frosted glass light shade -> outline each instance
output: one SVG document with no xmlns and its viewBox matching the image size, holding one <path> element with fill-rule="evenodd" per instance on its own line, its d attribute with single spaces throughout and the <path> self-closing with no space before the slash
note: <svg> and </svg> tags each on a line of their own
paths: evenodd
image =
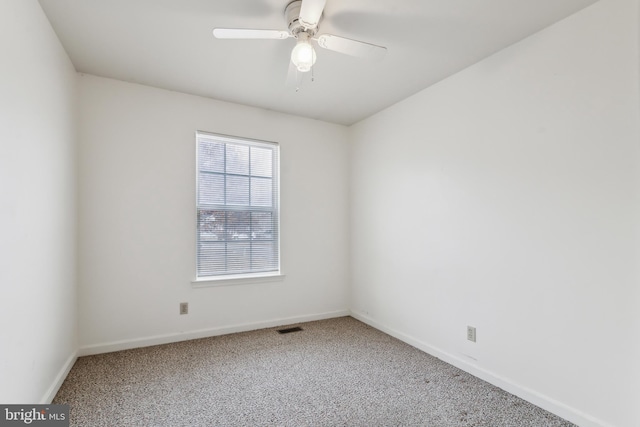
<svg viewBox="0 0 640 427">
<path fill-rule="evenodd" d="M 291 59 L 293 63 L 297 68 L 301 72 L 308 72 L 316 61 L 316 54 L 314 49 L 312 45 L 306 40 L 299 40 L 295 47 L 293 49 L 291 53 Z"/>
</svg>

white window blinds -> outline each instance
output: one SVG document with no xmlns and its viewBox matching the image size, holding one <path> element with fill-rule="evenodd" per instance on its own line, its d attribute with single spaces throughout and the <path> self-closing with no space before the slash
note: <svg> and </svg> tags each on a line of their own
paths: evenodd
<svg viewBox="0 0 640 427">
<path fill-rule="evenodd" d="M 197 278 L 226 275 L 279 271 L 279 227 L 278 144 L 229 137 L 199 132 L 196 134 L 197 144 Z"/>
</svg>

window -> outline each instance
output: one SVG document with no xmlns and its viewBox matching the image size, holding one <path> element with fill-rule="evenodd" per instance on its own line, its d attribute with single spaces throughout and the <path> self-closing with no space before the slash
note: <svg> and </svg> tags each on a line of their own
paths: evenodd
<svg viewBox="0 0 640 427">
<path fill-rule="evenodd" d="M 279 227 L 278 148 L 277 144 L 197 132 L 197 247 L 196 278 L 223 278 L 232 275 L 249 275 L 257 273 L 278 272 L 280 267 L 279 248 Z"/>
</svg>

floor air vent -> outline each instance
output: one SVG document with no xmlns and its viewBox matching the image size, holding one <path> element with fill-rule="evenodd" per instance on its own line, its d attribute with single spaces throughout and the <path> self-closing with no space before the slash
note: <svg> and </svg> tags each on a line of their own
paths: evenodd
<svg viewBox="0 0 640 427">
<path fill-rule="evenodd" d="M 280 329 L 276 331 L 281 334 L 285 334 L 295 332 L 301 331 L 304 330 L 300 327 L 292 327 L 290 328 Z"/>
</svg>

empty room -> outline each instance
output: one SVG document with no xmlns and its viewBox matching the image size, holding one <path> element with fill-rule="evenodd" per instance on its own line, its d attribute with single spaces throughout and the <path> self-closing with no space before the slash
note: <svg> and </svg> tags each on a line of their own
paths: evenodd
<svg viewBox="0 0 640 427">
<path fill-rule="evenodd" d="M 341 0 L 0 0 L 0 425 L 39 425 L 39 415 L 61 410 L 62 425 L 95 426 L 530 426 L 639 427 L 640 419 L 640 0 Z"/>
</svg>

